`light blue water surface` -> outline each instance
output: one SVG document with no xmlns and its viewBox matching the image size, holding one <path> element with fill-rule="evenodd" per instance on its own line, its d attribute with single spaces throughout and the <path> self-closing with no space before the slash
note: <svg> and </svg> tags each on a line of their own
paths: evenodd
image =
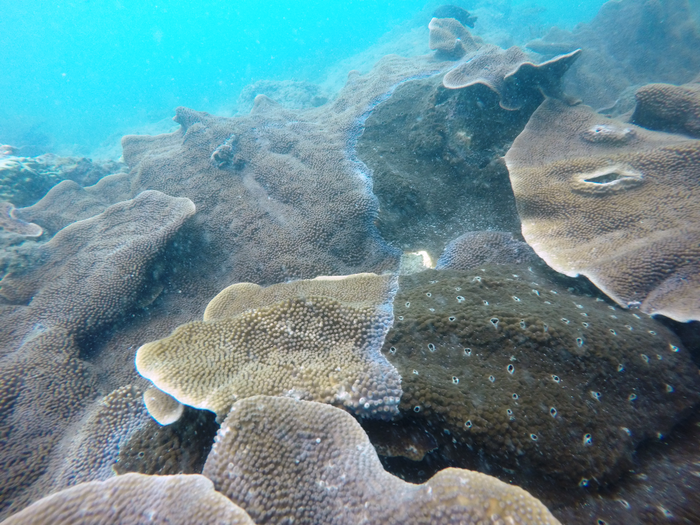
<svg viewBox="0 0 700 525">
<path fill-rule="evenodd" d="M 88 154 L 100 145 L 118 144 L 118 136 L 173 115 L 173 108 L 180 105 L 217 113 L 235 112 L 235 102 L 242 87 L 259 79 L 288 79 L 321 81 L 330 66 L 371 46 L 390 30 L 426 25 L 435 6 L 448 2 L 417 0 L 272 0 L 268 1 L 84 0 L 55 1 L 37 0 L 0 0 L 0 142 L 21 146 L 31 144 L 51 152 Z M 497 23 L 516 35 L 527 25 L 531 37 L 541 36 L 552 24 L 567 28 L 593 17 L 604 0 L 570 2 L 566 0 L 498 1 L 458 1 L 454 3 L 482 15 L 474 30 L 478 34 L 482 22 Z"/>
</svg>

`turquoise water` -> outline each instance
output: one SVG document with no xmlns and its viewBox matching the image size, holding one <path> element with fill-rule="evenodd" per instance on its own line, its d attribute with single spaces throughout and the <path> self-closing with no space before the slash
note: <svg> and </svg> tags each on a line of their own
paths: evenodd
<svg viewBox="0 0 700 525">
<path fill-rule="evenodd" d="M 199 110 L 222 113 L 234 111 L 239 90 L 246 85 L 260 79 L 321 81 L 333 65 L 375 44 L 387 32 L 425 25 L 436 2 L 427 6 L 423 0 L 381 1 L 377 0 L 333 1 L 208 2 L 112 0 L 41 1 L 29 0 L 18 2 L 3 0 L 0 4 L 0 142 L 21 145 L 32 144 L 49 151 L 88 154 L 99 146 L 113 146 L 121 135 L 169 117 L 179 104 Z M 527 25 L 536 36 L 552 25 L 567 27 L 592 18 L 603 1 L 562 2 L 538 1 L 463 2 L 464 7 L 484 11 L 483 22 L 491 15 L 506 15 L 496 22 L 505 30 L 519 35 Z"/>
</svg>

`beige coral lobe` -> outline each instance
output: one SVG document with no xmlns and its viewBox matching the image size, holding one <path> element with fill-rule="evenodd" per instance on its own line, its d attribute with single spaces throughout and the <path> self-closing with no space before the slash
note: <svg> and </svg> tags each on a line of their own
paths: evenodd
<svg viewBox="0 0 700 525">
<path fill-rule="evenodd" d="M 569 276 L 584 275 L 621 306 L 640 308 L 643 313 L 661 314 L 681 322 L 700 319 L 700 205 L 700 141 L 685 136 L 647 130 L 638 126 L 597 114 L 588 105 L 571 107 L 557 100 L 547 99 L 536 111 L 505 157 L 522 224 L 522 233 L 529 245 L 554 269 Z"/>
<path fill-rule="evenodd" d="M 202 472 L 213 481 L 217 490 L 242 507 L 259 523 L 347 524 L 351 523 L 413 525 L 432 523 L 459 524 L 501 523 L 554 525 L 559 523 L 541 502 L 519 487 L 506 484 L 493 477 L 473 471 L 451 468 L 441 471 L 425 483 L 418 485 L 408 483 L 386 472 L 366 434 L 356 420 L 344 411 L 328 405 L 279 397 L 256 396 L 236 402 L 218 433 L 215 444 Z"/>
<path fill-rule="evenodd" d="M 393 322 L 392 303 L 398 280 L 394 275 L 359 274 L 345 277 L 327 277 L 276 284 L 265 288 L 249 283 L 233 284 L 215 297 L 206 309 L 203 322 L 193 322 L 180 326 L 169 337 L 143 345 L 136 353 L 136 369 L 160 390 L 184 404 L 212 411 L 222 418 L 236 400 L 258 394 L 286 396 L 335 404 L 362 416 L 389 418 L 395 416 L 401 394 L 400 377 L 380 351 L 385 335 Z M 159 418 L 154 408 L 153 417 Z"/>
</svg>

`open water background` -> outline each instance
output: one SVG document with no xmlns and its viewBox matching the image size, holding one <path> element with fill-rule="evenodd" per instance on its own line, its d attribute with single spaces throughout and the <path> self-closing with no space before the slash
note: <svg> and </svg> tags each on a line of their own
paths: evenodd
<svg viewBox="0 0 700 525">
<path fill-rule="evenodd" d="M 32 147 L 33 155 L 49 151 L 58 153 L 106 156 L 119 156 L 119 138 L 126 133 L 163 131 L 150 125 L 171 117 L 175 107 L 181 105 L 222 115 L 235 114 L 237 96 L 243 87 L 259 79 L 325 81 L 334 70 L 345 76 L 348 68 L 337 67 L 339 62 L 417 27 L 426 27 L 433 9 L 444 2 L 368 0 L 242 0 L 238 1 L 126 0 L 0 0 L 0 143 Z M 521 44 L 544 33 L 553 25 L 571 29 L 576 23 L 591 20 L 604 0 L 542 0 L 536 1 L 503 0 L 486 2 L 454 2 L 480 16 L 473 33 L 483 35 L 485 30 L 501 45 Z M 358 58 L 351 67 L 370 67 Z M 427 53 L 427 38 L 416 38 Z"/>
</svg>

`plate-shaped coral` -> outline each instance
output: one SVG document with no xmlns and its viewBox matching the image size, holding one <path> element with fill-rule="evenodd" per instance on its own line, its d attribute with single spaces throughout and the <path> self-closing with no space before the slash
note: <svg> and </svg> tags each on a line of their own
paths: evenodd
<svg viewBox="0 0 700 525">
<path fill-rule="evenodd" d="M 683 136 L 651 131 L 631 124 L 601 116 L 586 106 L 571 107 L 550 98 L 539 107 L 505 156 L 522 223 L 522 233 L 529 245 L 554 269 L 569 276 L 584 275 L 620 305 L 640 307 L 643 313 L 665 315 L 682 322 L 700 318 L 700 142 Z"/>
</svg>

